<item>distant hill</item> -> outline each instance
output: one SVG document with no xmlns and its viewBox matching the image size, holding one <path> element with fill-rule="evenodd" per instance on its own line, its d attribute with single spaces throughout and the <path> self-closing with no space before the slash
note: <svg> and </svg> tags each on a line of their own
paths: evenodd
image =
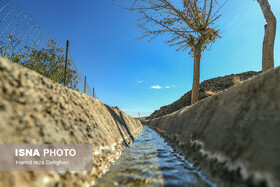
<svg viewBox="0 0 280 187">
<path fill-rule="evenodd" d="M 207 80 L 203 81 L 200 85 L 199 94 L 199 100 L 200 100 L 215 94 L 216 93 L 226 89 L 234 85 L 239 83 L 241 81 L 245 80 L 254 76 L 260 73 L 260 72 L 249 71 L 243 73 L 237 74 L 233 74 L 221 77 L 214 78 Z M 162 107 L 158 110 L 154 111 L 147 119 L 151 119 L 155 118 L 171 113 L 180 109 L 187 106 L 191 105 L 191 91 L 188 91 L 188 92 L 181 97 L 181 98 L 174 102 L 168 105 L 166 105 Z"/>
</svg>

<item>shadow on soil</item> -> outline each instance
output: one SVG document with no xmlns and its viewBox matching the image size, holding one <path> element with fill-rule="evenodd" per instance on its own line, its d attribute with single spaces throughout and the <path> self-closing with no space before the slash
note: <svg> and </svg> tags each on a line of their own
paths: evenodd
<svg viewBox="0 0 280 187">
<path fill-rule="evenodd" d="M 130 145 L 128 144 L 130 143 L 125 140 L 127 139 L 124 134 L 124 131 L 126 131 L 129 136 L 133 142 L 134 140 L 134 138 L 129 129 L 124 119 L 122 112 L 121 111 L 119 116 L 118 113 L 109 106 L 107 105 L 105 105 L 108 110 L 113 117 L 117 125 L 119 131 L 124 141 L 123 141 L 126 146 Z"/>
</svg>

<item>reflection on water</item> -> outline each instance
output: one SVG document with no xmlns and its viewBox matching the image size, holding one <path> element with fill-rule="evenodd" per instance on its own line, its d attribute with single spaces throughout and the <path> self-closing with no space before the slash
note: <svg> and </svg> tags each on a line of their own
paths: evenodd
<svg viewBox="0 0 280 187">
<path fill-rule="evenodd" d="M 132 145 L 127 148 L 120 159 L 113 164 L 108 172 L 97 181 L 97 186 L 169 186 L 216 186 L 203 177 L 189 162 L 179 155 L 154 131 L 145 125 L 142 131 Z"/>
</svg>

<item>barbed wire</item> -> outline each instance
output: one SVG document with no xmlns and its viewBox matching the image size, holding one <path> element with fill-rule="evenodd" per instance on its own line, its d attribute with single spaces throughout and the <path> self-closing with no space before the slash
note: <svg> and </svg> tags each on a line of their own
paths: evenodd
<svg viewBox="0 0 280 187">
<path fill-rule="evenodd" d="M 11 36 L 18 42 L 13 46 L 9 46 L 14 48 L 11 50 L 14 52 L 19 52 L 24 46 L 28 46 L 34 49 L 40 50 L 46 47 L 49 41 L 53 38 L 50 33 L 46 32 L 40 28 L 38 24 L 28 14 L 24 13 L 24 11 L 19 8 L 14 8 L 8 0 L 0 1 L 0 41 L 4 43 L 9 43 L 9 36 Z M 96 94 L 93 95 L 93 91 L 91 87 L 85 82 L 85 76 L 79 72 L 73 59 L 70 51 L 70 49 L 68 53 L 69 59 L 70 69 L 75 71 L 77 79 L 77 88 L 80 92 L 85 93 L 90 96 L 96 97 Z M 60 41 L 55 39 L 57 41 L 56 48 L 62 48 L 65 55 L 65 47 L 66 43 Z"/>
</svg>

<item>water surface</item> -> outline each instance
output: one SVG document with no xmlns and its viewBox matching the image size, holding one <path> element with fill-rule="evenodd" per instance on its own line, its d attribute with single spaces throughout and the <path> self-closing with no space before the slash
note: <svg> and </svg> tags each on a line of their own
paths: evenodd
<svg viewBox="0 0 280 187">
<path fill-rule="evenodd" d="M 108 172 L 97 181 L 97 186 L 217 186 L 208 180 L 193 167 L 193 165 L 173 150 L 155 131 L 145 125 L 142 131 L 132 144 L 124 152 L 121 158 L 113 164 Z"/>
</svg>

